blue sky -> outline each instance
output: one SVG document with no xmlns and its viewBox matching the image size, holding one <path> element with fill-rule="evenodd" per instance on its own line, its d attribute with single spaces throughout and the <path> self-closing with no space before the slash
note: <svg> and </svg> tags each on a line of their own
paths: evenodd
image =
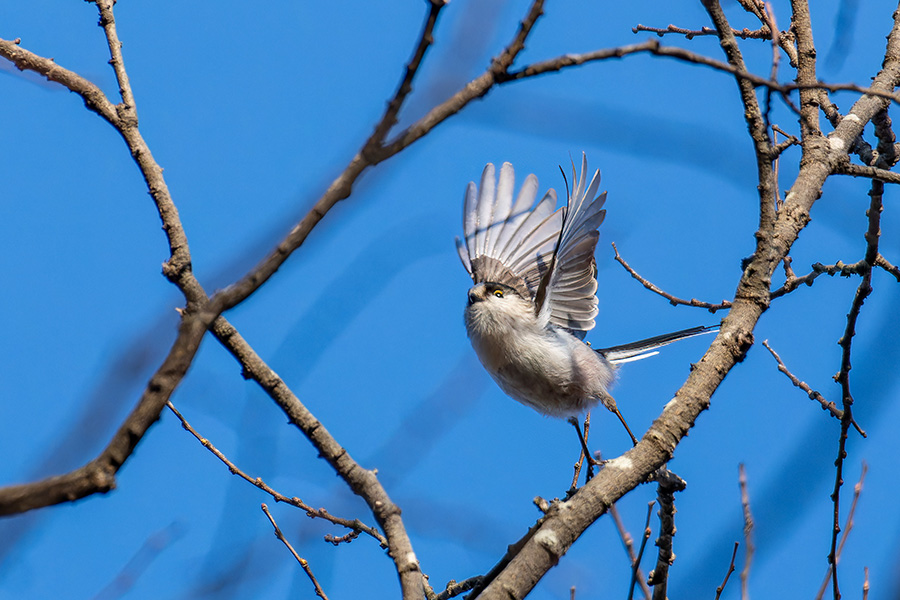
<svg viewBox="0 0 900 600">
<path fill-rule="evenodd" d="M 513 162 L 519 183 L 532 171 L 545 188 L 565 189 L 557 166 L 586 151 L 590 168 L 601 168 L 608 211 L 597 252 L 600 318 L 587 339 L 602 347 L 718 320 L 724 315 L 671 305 L 641 287 L 614 261 L 610 241 L 640 273 L 673 294 L 716 302 L 732 296 L 757 223 L 754 160 L 734 80 L 705 68 L 646 55 L 585 66 L 495 89 L 407 150 L 366 174 L 270 281 L 227 317 L 363 467 L 376 468 L 388 492 L 401 507 L 418 557 L 435 586 L 486 572 L 539 515 L 531 499 L 564 495 L 579 448 L 568 424 L 539 415 L 504 396 L 481 368 L 466 338 L 461 318 L 470 281 L 455 252 L 465 186 L 489 163 Z M 144 135 L 165 174 L 191 244 L 194 269 L 208 292 L 226 285 L 252 267 L 308 209 L 366 139 L 397 85 L 425 16 L 425 3 L 119 3 L 115 14 Z M 2 268 L 7 282 L 0 304 L 4 390 L 0 416 L 0 485 L 68 471 L 95 456 L 133 405 L 174 338 L 180 295 L 159 273 L 168 249 L 142 178 L 117 133 L 63 88 L 0 64 L 3 156 L 0 166 Z M 121 472 L 114 492 L 0 521 L 0 597 L 275 598 L 312 596 L 309 582 L 275 537 L 258 504 L 268 502 L 276 519 L 332 597 L 396 597 L 398 583 L 389 558 L 368 538 L 335 548 L 321 537 L 345 532 L 280 505 L 236 478 L 164 412 Z M 750 591 L 757 596 L 813 596 L 826 572 L 838 423 L 790 385 L 761 344 L 727 378 L 669 466 L 689 483 L 677 499 L 676 561 L 670 572 L 670 597 L 713 596 L 727 569 L 733 541 L 743 541 L 737 464 L 745 463 L 757 529 Z M 896 593 L 898 515 L 895 506 L 898 401 L 896 319 L 900 296 L 894 279 L 877 272 L 854 339 L 854 412 L 870 438 L 850 436 L 843 515 L 864 459 L 870 470 L 841 564 L 842 592 L 858 595 L 866 565 L 877 597 Z M 209 338 L 173 399 L 189 421 L 241 467 L 281 491 L 342 516 L 375 520 L 216 342 Z M 840 338 L 857 280 L 825 277 L 773 303 L 756 330 L 803 380 L 837 402 Z M 446 8 L 400 124 L 408 124 L 481 72 L 512 35 L 528 3 L 454 1 Z M 633 25 L 709 25 L 700 4 L 551 2 L 517 64 L 645 40 Z M 117 89 L 94 5 L 37 1 L 0 5 L 0 35 L 87 77 L 113 96 Z M 862 3 L 845 19 L 837 2 L 815 2 L 813 19 L 823 81 L 867 83 L 880 66 L 893 7 L 887 2 Z M 815 263 L 854 262 L 863 256 L 867 182 L 833 177 L 791 255 L 798 275 Z M 626 597 L 629 564 L 609 519 L 602 518 L 533 592 L 533 599 L 565 598 L 574 584 L 579 598 Z M 644 433 L 710 342 L 701 337 L 669 347 L 657 357 L 622 367 L 613 395 L 635 434 Z M 594 412 L 592 445 L 611 457 L 630 445 L 614 415 Z M 656 488 L 644 485 L 618 503 L 627 528 L 637 536 Z M 900 262 L 895 190 L 887 190 L 881 253 Z M 767 75 L 772 55 L 767 41 L 742 42 L 751 69 Z M 721 60 L 716 39 L 663 39 Z M 782 190 L 792 182 L 800 151 L 788 150 L 780 167 Z M 796 117 L 776 102 L 772 122 L 796 134 Z M 729 2 L 727 13 L 737 28 L 756 25 Z M 788 24 L 788 3 L 774 3 L 780 26 Z M 857 96 L 844 92 L 833 99 L 845 111 Z M 739 581 L 732 579 L 723 597 L 738 598 Z M 123 573 L 137 579 L 117 587 Z"/>
</svg>

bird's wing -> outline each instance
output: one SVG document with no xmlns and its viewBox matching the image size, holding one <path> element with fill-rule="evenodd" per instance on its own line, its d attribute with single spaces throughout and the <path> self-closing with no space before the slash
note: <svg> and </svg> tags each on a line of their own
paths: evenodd
<svg viewBox="0 0 900 600">
<path fill-rule="evenodd" d="M 534 299 L 541 282 L 549 269 L 559 240 L 563 222 L 563 209 L 555 210 L 557 199 L 555 191 L 551 189 L 536 203 L 538 181 L 534 175 L 529 174 L 514 201 L 514 169 L 509 162 L 501 166 L 499 180 L 495 179 L 495 168 L 489 162 L 483 172 L 479 187 L 470 182 L 466 190 L 463 221 L 464 241 L 457 239 L 457 247 L 460 258 L 476 284 L 487 281 L 503 283 L 517 289 L 523 297 Z"/>
<path fill-rule="evenodd" d="M 586 183 L 587 167 L 586 156 L 583 155 L 581 174 L 577 175 L 573 164 L 573 189 L 568 198 L 556 253 L 549 269 L 544 272 L 535 295 L 536 308 L 552 323 L 570 330 L 573 334 L 581 338 L 595 325 L 594 319 L 598 312 L 596 269 L 594 254 L 599 237 L 598 229 L 605 217 L 606 211 L 602 209 L 606 196 L 606 192 L 597 195 L 600 182 L 600 171 L 595 171 L 590 183 Z"/>
</svg>

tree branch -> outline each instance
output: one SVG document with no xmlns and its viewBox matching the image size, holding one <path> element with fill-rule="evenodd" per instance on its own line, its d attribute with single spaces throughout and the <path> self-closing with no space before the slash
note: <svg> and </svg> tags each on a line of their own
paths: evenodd
<svg viewBox="0 0 900 600">
<path fill-rule="evenodd" d="M 659 506 L 660 530 L 656 543 L 658 549 L 657 567 L 651 571 L 648 577 L 648 583 L 653 586 L 653 600 L 666 600 L 667 596 L 668 569 L 675 560 L 675 555 L 673 551 L 673 540 L 676 530 L 674 520 L 675 513 L 674 496 L 676 492 L 683 491 L 686 487 L 686 482 L 675 474 L 663 467 L 658 474 L 657 502 Z"/>
<path fill-rule="evenodd" d="M 637 273 L 619 254 L 615 242 L 611 243 L 615 253 L 615 260 L 621 264 L 627 271 L 647 289 L 665 298 L 674 306 L 681 305 L 704 308 L 708 310 L 713 314 L 719 310 L 727 309 L 731 307 L 731 303 L 725 300 L 717 304 L 713 304 L 692 298 L 691 300 L 684 300 L 668 293 L 663 290 Z"/>
<path fill-rule="evenodd" d="M 786 197 L 784 206 L 777 214 L 769 243 L 761 246 L 748 262 L 736 291 L 733 305 L 710 347 L 640 442 L 621 457 L 612 460 L 568 501 L 552 505 L 550 510 L 496 569 L 500 571 L 480 597 L 506 600 L 510 597 L 524 597 L 587 527 L 606 512 L 609 506 L 628 491 L 643 482 L 658 468 L 670 459 L 676 446 L 708 406 L 713 393 L 729 371 L 742 359 L 753 342 L 753 329 L 767 307 L 772 274 L 783 259 L 809 220 L 809 211 L 819 196 L 822 184 L 846 154 L 864 126 L 887 103 L 883 98 L 869 95 L 859 98 L 850 111 L 854 118 L 844 118 L 827 140 L 812 138 L 804 140 L 800 170 Z M 873 82 L 873 89 L 889 91 L 900 81 L 900 13 L 896 12 L 882 69 Z"/>
<path fill-rule="evenodd" d="M 375 539 L 384 548 L 388 547 L 387 540 L 374 528 L 363 523 L 358 519 L 347 519 L 334 516 L 323 508 L 315 509 L 305 503 L 299 497 L 289 497 L 272 488 L 259 477 L 253 478 L 238 467 L 231 461 L 207 439 L 198 433 L 170 401 L 165 404 L 179 420 L 183 428 L 187 431 L 228 468 L 231 473 L 238 476 L 271 496 L 277 502 L 285 503 L 301 509 L 311 518 L 321 518 L 330 522 L 350 529 L 357 534 L 366 533 Z M 332 541 L 330 538 L 325 541 Z"/>
<path fill-rule="evenodd" d="M 786 366 L 779 355 L 774 351 L 768 343 L 768 340 L 764 340 L 763 345 L 771 354 L 778 364 L 778 370 L 786 375 L 794 386 L 804 391 L 810 399 L 815 400 L 820 403 L 822 409 L 826 411 L 839 420 L 843 418 L 843 411 L 837 407 L 835 403 L 826 400 L 822 394 L 817 391 L 811 389 L 809 385 L 797 378 Z M 867 437 L 866 433 L 861 429 L 854 419 L 852 423 L 862 437 Z"/>
</svg>

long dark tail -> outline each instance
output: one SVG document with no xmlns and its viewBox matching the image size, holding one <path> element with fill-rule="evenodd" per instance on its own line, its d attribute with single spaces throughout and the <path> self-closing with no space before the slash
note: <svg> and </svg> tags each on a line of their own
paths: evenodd
<svg viewBox="0 0 900 600">
<path fill-rule="evenodd" d="M 658 354 L 658 348 L 680 340 L 718 331 L 719 325 L 713 326 L 699 326 L 653 337 L 623 345 L 594 350 L 615 365 L 643 359 Z"/>
</svg>

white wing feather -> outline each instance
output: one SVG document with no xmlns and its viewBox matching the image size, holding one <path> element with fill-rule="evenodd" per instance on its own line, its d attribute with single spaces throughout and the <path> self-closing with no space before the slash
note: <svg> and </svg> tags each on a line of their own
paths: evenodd
<svg viewBox="0 0 900 600">
<path fill-rule="evenodd" d="M 593 327 L 597 309 L 594 253 L 599 236 L 598 229 L 605 216 L 603 205 L 606 193 L 596 196 L 600 183 L 599 170 L 586 186 L 587 164 L 584 156 L 580 178 L 573 172 L 574 189 L 567 200 L 567 207 L 556 210 L 557 196 L 551 188 L 536 205 L 538 182 L 534 175 L 528 175 L 514 203 L 514 171 L 511 164 L 503 163 L 497 182 L 493 164 L 485 166 L 479 187 L 472 183 L 467 187 L 464 206 L 464 243 L 457 239 L 458 251 L 463 264 L 475 282 L 483 281 L 489 270 L 479 274 L 476 259 L 485 258 L 497 261 L 509 271 L 508 276 L 521 281 L 535 300 L 543 283 L 545 290 L 536 311 L 554 324 L 567 328 L 580 336 Z"/>
</svg>

